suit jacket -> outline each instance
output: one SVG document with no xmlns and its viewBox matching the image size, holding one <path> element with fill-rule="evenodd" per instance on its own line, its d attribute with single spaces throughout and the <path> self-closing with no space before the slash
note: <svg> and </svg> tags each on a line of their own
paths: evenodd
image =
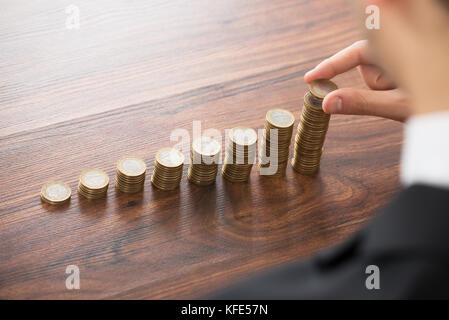
<svg viewBox="0 0 449 320">
<path fill-rule="evenodd" d="M 257 276 L 246 281 L 227 288 L 213 298 L 220 299 L 406 299 L 449 298 L 449 191 L 422 185 L 415 185 L 404 190 L 364 229 L 359 232 L 349 240 L 334 248 L 324 251 L 309 261 L 293 263 Z M 373 288 L 375 273 L 378 277 L 379 289 Z M 369 265 L 378 266 L 378 272 L 370 270 L 366 270 Z M 370 285 L 366 287 L 367 277 Z"/>
</svg>

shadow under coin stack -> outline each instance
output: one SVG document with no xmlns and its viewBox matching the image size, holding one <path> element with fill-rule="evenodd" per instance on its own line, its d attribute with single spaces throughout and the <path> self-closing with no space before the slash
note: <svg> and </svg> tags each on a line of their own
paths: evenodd
<svg viewBox="0 0 449 320">
<path fill-rule="evenodd" d="M 88 199 L 97 199 L 105 197 L 108 189 L 109 183 L 109 178 L 107 174 L 100 170 L 94 169 L 89 170 L 85 171 L 81 174 L 78 187 L 78 192 L 83 196 Z"/>
<path fill-rule="evenodd" d="M 312 82 L 310 85 L 310 91 L 305 94 L 304 101 L 304 105 L 295 141 L 295 147 L 294 156 L 292 160 L 292 166 L 298 173 L 306 175 L 313 175 L 319 170 L 322 152 L 330 118 L 330 114 L 325 113 L 322 108 L 322 103 L 325 96 L 338 88 L 333 82 L 326 79 L 321 79 Z"/>
<path fill-rule="evenodd" d="M 43 185 L 40 196 L 42 201 L 52 205 L 59 205 L 64 204 L 70 201 L 71 194 L 71 190 L 69 186 L 62 182 L 50 182 Z"/>
<path fill-rule="evenodd" d="M 272 109 L 267 112 L 262 143 L 261 142 L 259 169 L 260 175 L 271 177 L 284 177 L 289 158 L 289 152 L 294 123 L 294 117 L 292 113 L 283 109 Z M 273 162 L 271 161 L 277 159 Z"/>
<path fill-rule="evenodd" d="M 252 167 L 255 161 L 256 155 L 257 134 L 255 130 L 245 127 L 236 127 L 232 129 L 231 128 L 226 146 L 226 150 L 224 163 L 222 169 L 222 176 L 227 180 L 231 182 L 244 182 L 248 181 Z"/>
<path fill-rule="evenodd" d="M 221 145 L 215 140 L 209 137 L 200 137 L 193 142 L 191 152 L 191 164 L 188 171 L 188 180 L 194 184 L 202 186 L 209 185 L 215 182 L 218 169 L 218 164 L 220 159 Z"/>
<path fill-rule="evenodd" d="M 136 193 L 142 190 L 144 186 L 146 171 L 146 165 L 144 161 L 138 158 L 134 157 L 124 157 L 119 161 L 117 165 L 116 176 L 116 187 L 121 191 L 125 193 Z"/>
<path fill-rule="evenodd" d="M 182 176 L 183 172 L 184 156 L 181 152 L 173 148 L 164 148 L 159 150 L 157 154 L 156 154 L 154 171 L 151 180 L 152 184 L 159 189 L 164 190 L 171 190 L 175 189 L 179 186 Z"/>
</svg>

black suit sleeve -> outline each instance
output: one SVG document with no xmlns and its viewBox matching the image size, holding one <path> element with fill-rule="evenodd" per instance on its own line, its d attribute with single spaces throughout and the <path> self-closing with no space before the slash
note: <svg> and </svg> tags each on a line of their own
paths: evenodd
<svg viewBox="0 0 449 320">
<path fill-rule="evenodd" d="M 449 191 L 421 185 L 417 185 L 406 189 L 365 228 L 343 244 L 319 254 L 311 260 L 289 264 L 277 269 L 262 274 L 223 290 L 213 298 L 220 299 L 403 299 L 426 298 L 449 298 L 449 224 Z M 371 273 L 366 274 L 366 268 L 371 265 L 379 267 L 379 289 L 367 289 L 366 282 Z"/>
</svg>

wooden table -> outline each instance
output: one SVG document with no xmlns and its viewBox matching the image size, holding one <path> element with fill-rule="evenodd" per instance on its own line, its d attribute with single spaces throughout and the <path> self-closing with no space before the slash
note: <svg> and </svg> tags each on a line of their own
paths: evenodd
<svg viewBox="0 0 449 320">
<path fill-rule="evenodd" d="M 0 298 L 66 298 L 192 298 L 204 296 L 235 280 L 286 262 L 305 258 L 348 237 L 363 226 L 398 190 L 398 163 L 402 136 L 400 124 L 372 117 L 332 116 L 320 173 L 315 177 L 307 177 L 294 173 L 289 165 L 285 180 L 260 177 L 254 167 L 248 184 L 231 184 L 219 177 L 212 187 L 198 187 L 186 181 L 186 165 L 180 189 L 170 192 L 160 191 L 151 186 L 150 178 L 156 150 L 171 145 L 170 134 L 175 129 L 192 130 L 192 122 L 199 119 L 203 129 L 216 128 L 221 131 L 239 125 L 262 129 L 266 111 L 277 106 L 293 111 L 298 122 L 304 93 L 308 90 L 302 75 L 324 58 L 360 38 L 351 11 L 344 0 L 291 0 L 105 1 L 10 1 L 3 1 L 0 26 Z M 87 201 L 76 193 L 79 174 L 86 168 L 101 168 L 114 180 L 116 161 L 125 154 L 145 158 L 148 168 L 144 192 L 132 195 L 121 194 L 111 185 L 106 200 Z M 42 184 L 53 179 L 65 181 L 72 187 L 71 204 L 61 207 L 52 207 L 41 203 L 39 195 Z M 80 268 L 81 290 L 66 290 L 66 267 L 73 264 Z M 66 7 L 73 2 L 80 9 L 80 29 L 66 29 Z M 363 86 L 356 71 L 335 78 L 339 86 Z"/>
</svg>

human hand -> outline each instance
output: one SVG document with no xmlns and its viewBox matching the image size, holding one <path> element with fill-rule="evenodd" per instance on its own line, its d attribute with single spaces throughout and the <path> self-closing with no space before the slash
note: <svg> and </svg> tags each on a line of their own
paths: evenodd
<svg viewBox="0 0 449 320">
<path fill-rule="evenodd" d="M 410 115 L 417 115 L 436 112 L 449 111 L 449 92 L 447 82 L 449 71 L 449 43 L 448 39 L 449 27 L 449 10 L 447 1 L 433 0 L 367 0 L 361 1 L 357 0 L 353 2 L 360 6 L 361 16 L 366 16 L 364 12 L 367 5 L 375 5 L 379 8 L 380 16 L 380 28 L 369 30 L 365 28 L 367 38 L 369 39 L 370 51 L 376 59 L 376 64 L 386 70 L 397 85 L 408 95 Z"/>
<path fill-rule="evenodd" d="M 405 121 L 410 114 L 408 102 L 404 93 L 396 87 L 392 80 L 379 68 L 374 64 L 369 51 L 367 41 L 363 40 L 355 43 L 322 62 L 312 70 L 306 73 L 304 77 L 305 81 L 309 83 L 317 79 L 330 79 L 337 75 L 345 72 L 357 67 L 367 85 L 372 90 L 349 88 L 344 88 L 336 90 L 327 95 L 323 102 L 323 110 L 328 113 L 335 114 L 372 115 L 400 121 Z"/>
</svg>

